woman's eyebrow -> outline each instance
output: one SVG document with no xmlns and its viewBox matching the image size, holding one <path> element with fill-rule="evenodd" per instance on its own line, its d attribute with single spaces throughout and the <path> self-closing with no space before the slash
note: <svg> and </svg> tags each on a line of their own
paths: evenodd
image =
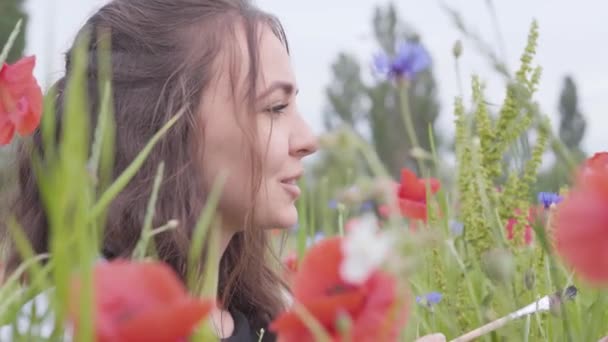
<svg viewBox="0 0 608 342">
<path fill-rule="evenodd" d="M 258 99 L 261 99 L 267 96 L 273 92 L 278 89 L 283 90 L 284 94 L 288 96 L 292 95 L 295 91 L 296 95 L 298 91 L 296 88 L 292 83 L 285 81 L 275 81 L 266 89 L 258 96 Z"/>
</svg>

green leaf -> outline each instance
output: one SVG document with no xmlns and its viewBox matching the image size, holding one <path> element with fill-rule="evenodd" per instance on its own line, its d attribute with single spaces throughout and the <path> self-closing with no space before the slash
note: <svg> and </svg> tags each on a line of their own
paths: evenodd
<svg viewBox="0 0 608 342">
<path fill-rule="evenodd" d="M 152 150 L 153 148 L 169 129 L 180 119 L 186 108 L 182 108 L 179 112 L 170 119 L 151 139 L 133 161 L 108 189 L 101 195 L 98 201 L 91 210 L 89 215 L 89 219 L 94 219 L 100 215 L 116 196 L 120 193 L 141 167 Z"/>
<path fill-rule="evenodd" d="M 22 19 L 19 19 L 9 37 L 0 54 L 0 69 L 2 69 L 2 67 L 7 58 L 10 51 L 18 36 L 21 29 L 22 21 Z"/>
<path fill-rule="evenodd" d="M 22 228 L 16 220 L 11 217 L 7 223 L 8 230 L 14 242 L 14 245 L 24 261 L 20 266 L 17 272 L 10 277 L 8 281 L 17 277 L 24 272 L 27 268 L 32 279 L 38 278 L 45 279 L 42 265 L 37 262 L 49 256 L 45 255 L 36 255 L 36 254 Z M 3 292 L 0 288 L 0 294 Z"/>
<path fill-rule="evenodd" d="M 1 286 L 2 290 L 0 297 L 0 327 L 11 322 L 16 322 L 16 317 L 23 310 L 23 305 L 41 293 L 42 290 L 51 288 L 51 283 L 48 279 L 51 272 L 52 264 L 48 263 L 41 268 L 41 272 L 32 279 L 27 287 L 23 287 L 18 284 L 25 271 L 30 268 L 33 263 L 37 263 L 48 257 L 48 255 L 40 255 L 36 257 L 37 258 L 25 260 L 20 267 L 15 273 L 19 271 L 17 276 L 8 280 Z"/>
<path fill-rule="evenodd" d="M 133 259 L 140 260 L 144 258 L 148 249 L 148 245 L 152 235 L 152 223 L 155 212 L 155 206 L 157 201 L 159 189 L 162 182 L 164 171 L 164 162 L 161 162 L 158 167 L 153 186 L 152 192 L 148 203 L 144 220 L 144 224 L 142 228 L 141 237 L 137 245 L 134 250 L 132 257 Z"/>
<path fill-rule="evenodd" d="M 200 288 L 197 283 L 199 279 L 199 274 L 201 258 L 205 241 L 212 222 L 215 217 L 216 208 L 224 185 L 227 178 L 227 174 L 220 174 L 214 183 L 207 199 L 206 205 L 203 209 L 192 236 L 191 245 L 188 256 L 188 287 L 196 292 Z M 212 282 L 217 279 L 219 272 L 218 268 L 219 264 L 219 258 L 217 264 L 207 260 L 205 269 L 206 283 Z M 207 255 L 207 257 L 215 257 L 212 255 Z M 213 242 L 207 245 L 214 245 Z M 216 249 L 215 253 L 220 253 Z M 214 297 L 216 292 L 212 293 Z"/>
</svg>

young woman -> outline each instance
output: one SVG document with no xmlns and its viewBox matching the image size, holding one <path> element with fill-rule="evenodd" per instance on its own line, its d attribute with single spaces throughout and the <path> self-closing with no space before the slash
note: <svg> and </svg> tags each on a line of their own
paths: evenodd
<svg viewBox="0 0 608 342">
<path fill-rule="evenodd" d="M 121 173 L 150 139 L 171 116 L 184 109 L 184 115 L 155 148 L 142 168 L 110 207 L 103 242 L 103 258 L 130 257 L 139 237 L 156 170 L 160 162 L 165 162 L 165 177 L 158 196 L 153 226 L 160 226 L 171 220 L 179 220 L 178 228 L 159 235 L 156 244 L 160 259 L 170 264 L 180 276 L 185 277 L 186 261 L 192 230 L 205 203 L 205 198 L 218 175 L 227 172 L 227 178 L 218 207 L 220 226 L 213 227 L 221 236 L 218 294 L 223 306 L 213 312 L 212 321 L 218 336 L 228 341 L 257 341 L 259 329 L 266 328 L 265 340 L 274 338 L 267 330 L 268 323 L 286 307 L 283 281 L 269 264 L 270 249 L 265 229 L 292 226 L 298 221 L 294 203 L 300 194 L 297 182 L 303 173 L 302 159 L 317 150 L 317 141 L 298 109 L 295 101 L 298 87 L 290 61 L 288 44 L 283 30 L 277 19 L 255 7 L 248 0 L 113 0 L 88 19 L 82 31 L 94 34 L 89 46 L 88 85 L 91 126 L 95 123 L 100 101 L 97 74 L 98 42 L 94 33 L 103 30 L 111 34 L 111 47 L 114 115 L 116 123 L 115 174 Z M 16 210 L 20 221 L 38 254 L 46 252 L 48 231 L 29 160 L 24 157 L 20 170 L 20 195 Z M 66 63 L 66 77 L 58 82 L 58 119 L 71 64 L 68 56 Z M 38 132 L 33 140 L 40 145 L 41 138 Z M 11 265 L 16 265 L 19 260 L 15 255 Z"/>
<path fill-rule="evenodd" d="M 109 211 L 103 247 L 104 258 L 129 257 L 138 239 L 156 170 L 160 162 L 165 162 L 165 178 L 158 197 L 154 226 L 160 226 L 171 220 L 178 220 L 180 227 L 158 237 L 156 242 L 160 258 L 172 266 L 179 275 L 184 276 L 191 232 L 205 203 L 206 195 L 220 173 L 227 172 L 227 178 L 219 204 L 220 226 L 222 259 L 220 264 L 219 295 L 224 306 L 213 317 L 221 337 L 231 337 L 236 327 L 239 334 L 245 331 L 257 340 L 257 333 L 285 307 L 282 280 L 269 265 L 269 245 L 265 228 L 291 227 L 298 221 L 294 202 L 301 193 L 295 182 L 303 175 L 302 158 L 317 150 L 316 139 L 296 106 L 297 83 L 290 63 L 288 46 L 282 27 L 274 17 L 259 10 L 248 1 L 224 0 L 115 0 L 104 6 L 87 21 L 82 32 L 95 33 L 104 30 L 111 33 L 111 47 L 114 113 L 116 122 L 115 173 L 121 173 L 151 138 L 171 116 L 185 108 L 184 115 L 156 147 L 140 171 L 113 203 Z M 47 251 L 47 226 L 28 160 L 24 158 L 21 169 L 21 191 L 17 214 L 38 253 Z M 88 82 L 91 124 L 95 123 L 99 100 L 97 85 L 97 42 L 94 34 L 89 49 Z M 59 104 L 63 98 L 64 78 L 58 82 Z M 66 62 L 66 77 L 70 72 L 70 58 Z"/>
</svg>

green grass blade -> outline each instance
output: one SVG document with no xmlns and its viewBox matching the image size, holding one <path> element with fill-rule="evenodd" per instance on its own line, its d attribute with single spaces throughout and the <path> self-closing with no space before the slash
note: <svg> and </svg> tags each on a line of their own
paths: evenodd
<svg viewBox="0 0 608 342">
<path fill-rule="evenodd" d="M 92 220 L 99 216 L 102 212 L 110 203 L 124 188 L 137 172 L 143 164 L 153 148 L 164 135 L 181 117 L 185 109 L 182 109 L 174 116 L 157 132 L 133 161 L 108 189 L 101 195 L 97 203 L 93 207 L 90 212 L 89 217 Z"/>
<path fill-rule="evenodd" d="M 42 266 L 34 260 L 44 259 L 44 256 L 36 255 L 28 239 L 19 223 L 13 218 L 9 218 L 7 224 L 9 232 L 14 242 L 14 245 L 24 261 L 20 267 L 21 268 L 25 267 L 31 271 L 29 273 L 32 279 L 39 278 L 44 278 L 43 275 Z M 18 276 L 19 272 L 11 277 Z"/>
<path fill-rule="evenodd" d="M 7 41 L 3 47 L 2 51 L 0 54 L 0 70 L 6 59 L 11 49 L 14 44 L 21 29 L 22 23 L 22 19 L 19 19 L 16 24 L 9 36 Z"/>
<path fill-rule="evenodd" d="M 91 156 L 88 163 L 88 169 L 94 179 L 97 179 L 98 170 L 101 157 L 104 137 L 108 122 L 108 117 L 110 110 L 108 107 L 110 104 L 110 96 L 111 96 L 109 83 L 106 83 L 102 89 L 101 104 L 97 123 L 94 134 Z"/>
<path fill-rule="evenodd" d="M 201 259 L 203 251 L 204 243 L 208 234 L 209 229 L 213 221 L 222 190 L 227 179 L 227 174 L 220 174 L 213 185 L 193 233 L 191 241 L 191 245 L 188 256 L 188 287 L 197 294 L 201 288 L 198 283 L 200 275 Z M 217 269 L 218 265 L 210 264 L 208 261 L 206 270 L 207 275 L 216 278 L 218 275 Z"/>
<path fill-rule="evenodd" d="M 140 239 L 133 253 L 132 258 L 136 260 L 140 260 L 144 258 L 148 249 L 148 245 L 151 238 L 152 226 L 158 194 L 163 177 L 164 171 L 164 162 L 161 162 L 158 167 L 153 186 L 152 192 L 147 207 Z"/>
</svg>

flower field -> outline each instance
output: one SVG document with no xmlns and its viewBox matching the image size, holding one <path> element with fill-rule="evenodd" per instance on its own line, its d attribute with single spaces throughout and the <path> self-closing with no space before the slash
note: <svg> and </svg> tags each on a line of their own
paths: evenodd
<svg viewBox="0 0 608 342">
<path fill-rule="evenodd" d="M 533 60 L 539 32 L 533 23 L 517 72 L 511 77 L 497 115 L 490 115 L 481 75 L 471 78 L 472 98 L 456 97 L 453 106 L 455 132 L 455 165 L 447 166 L 434 149 L 424 150 L 414 134 L 409 134 L 417 165 L 403 168 L 398 179 L 393 179 L 369 142 L 346 126 L 320 137 L 322 148 L 330 153 L 350 156 L 361 167 L 346 169 L 337 164 L 321 177 L 302 179 L 298 226 L 284 231 L 269 230 L 279 255 L 276 264 L 290 288 L 290 307 L 268 326 L 283 341 L 412 341 L 430 333 L 442 333 L 451 341 L 598 341 L 608 334 L 608 152 L 598 151 L 579 163 L 561 143 L 535 101 L 536 90 L 542 86 L 540 69 Z M 51 229 L 48 255 L 35 255 L 18 222 L 10 216 L 6 217 L 7 238 L 13 239 L 25 261 L 14 273 L 4 275 L 0 289 L 0 341 L 9 336 L 16 341 L 73 339 L 79 341 L 196 341 L 213 339 L 207 319 L 215 293 L 214 280 L 219 270 L 212 268 L 182 284 L 167 266 L 156 261 L 151 245 L 155 234 L 175 228 L 175 221 L 160 227 L 143 226 L 141 239 L 130 260 L 99 262 L 100 236 L 107 208 L 181 114 L 177 113 L 150 141 L 123 174 L 109 182 L 106 173 L 111 162 L 113 120 L 110 102 L 111 82 L 101 74 L 100 89 L 106 102 L 93 129 L 80 113 L 86 112 L 83 66 L 87 58 L 84 49 L 75 52 L 61 134 L 56 129 L 53 114 L 53 88 L 44 96 L 32 74 L 36 57 L 27 57 L 11 65 L 3 63 L 11 44 L 10 39 L 0 56 L 0 146 L 21 139 L 27 152 L 36 154 L 36 177 Z M 393 55 L 381 53 L 373 60 L 377 72 L 399 91 L 404 130 L 410 133 L 414 128 L 408 104 L 408 84 L 430 62 L 422 47 L 405 42 Z M 570 182 L 557 189 L 534 193 L 544 153 L 551 146 L 567 164 Z M 197 271 L 202 241 L 215 238 L 210 223 L 222 185 L 217 183 L 194 231 L 189 267 Z M 45 152 L 28 150 L 28 138 L 37 128 L 43 135 Z M 533 137 L 529 154 L 520 154 L 514 148 L 523 137 Z M 146 217 L 154 215 L 155 187 Z M 30 301 L 42 292 L 47 294 L 45 302 Z M 156 184 L 162 181 L 164 167 L 160 164 Z M 212 247 L 207 258 L 218 258 Z"/>
</svg>

